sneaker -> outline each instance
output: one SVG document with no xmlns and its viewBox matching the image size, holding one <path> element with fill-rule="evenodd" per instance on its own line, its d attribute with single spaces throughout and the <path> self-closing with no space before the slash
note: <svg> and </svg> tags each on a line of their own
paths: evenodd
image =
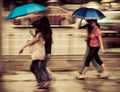
<svg viewBox="0 0 120 92">
<path fill-rule="evenodd" d="M 71 74 L 76 77 L 80 75 L 78 72 L 75 71 Z"/>
<path fill-rule="evenodd" d="M 105 72 L 101 74 L 100 77 L 101 79 L 105 79 L 109 77 L 109 73 L 107 72 Z"/>
<path fill-rule="evenodd" d="M 100 77 L 102 74 L 103 73 L 98 73 L 94 76 Z"/>
<path fill-rule="evenodd" d="M 85 77 L 85 76 L 81 74 L 82 75 L 77 76 L 76 78 L 81 80 L 86 78 Z"/>
<path fill-rule="evenodd" d="M 77 73 L 79 72 L 74 71 L 73 74 L 75 77 L 75 78 L 80 79 L 84 79 L 86 77 L 84 75 Z"/>
<path fill-rule="evenodd" d="M 48 81 L 46 81 L 43 86 L 45 88 L 49 88 L 50 84 L 50 82 Z"/>
</svg>

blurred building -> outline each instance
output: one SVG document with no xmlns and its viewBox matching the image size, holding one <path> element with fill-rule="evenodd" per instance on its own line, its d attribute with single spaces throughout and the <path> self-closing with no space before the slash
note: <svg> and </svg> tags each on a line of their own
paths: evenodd
<svg viewBox="0 0 120 92">
<path fill-rule="evenodd" d="M 100 2 L 102 0 L 58 0 L 64 4 L 79 4 L 88 3 L 89 1 L 93 1 Z"/>
<path fill-rule="evenodd" d="M 5 10 L 9 10 L 15 7 L 26 3 L 33 2 L 45 5 L 47 5 L 47 3 L 50 5 L 66 4 L 80 4 L 87 3 L 93 1 L 100 3 L 109 3 L 113 2 L 111 3 L 118 2 L 119 4 L 120 0 L 2 0 L 3 4 L 2 4 Z"/>
<path fill-rule="evenodd" d="M 47 3 L 47 5 L 55 6 L 60 5 L 60 2 L 57 0 L 48 0 Z"/>
<path fill-rule="evenodd" d="M 30 1 L 28 0 L 2 0 L 3 4 L 2 4 L 5 10 L 9 10 L 17 6 L 19 6 L 28 2 Z"/>
<path fill-rule="evenodd" d="M 72 27 L 69 27 L 65 28 L 55 27 L 54 29 L 53 27 L 54 44 L 53 43 L 52 55 L 77 55 L 84 54 L 86 46 L 84 39 L 86 34 L 84 30 L 82 31 L 77 31 L 79 30 Z M 19 49 L 23 46 L 30 37 L 29 30 L 32 28 L 21 28 L 23 27 L 19 28 L 20 27 L 16 28 L 11 22 L 13 21 L 6 21 L 4 18 L 6 17 L 4 16 L 3 15 L 1 19 L 0 17 L 0 45 L 0 51 L 1 55 L 18 55 L 18 53 Z M 109 10 L 107 14 L 106 12 L 106 15 L 110 15 L 110 20 L 108 16 L 108 23 L 106 22 L 107 18 L 101 22 L 104 27 L 109 31 L 114 31 L 114 29 L 119 30 L 120 25 L 119 21 L 120 17 L 119 16 L 120 14 L 117 10 L 116 13 L 112 12 L 113 11 L 109 12 Z M 105 37 L 108 36 L 109 38 L 104 38 L 104 41 L 106 48 L 116 48 L 120 47 L 120 36 L 115 30 L 114 34 L 110 33 L 109 34 L 105 34 Z M 8 0 L 2 0 L 3 4 L 2 3 L 0 7 L 1 10 L 2 8 L 2 4 L 6 11 L 12 9 L 12 7 L 18 6 L 28 2 L 33 2 L 33 0 Z M 53 4 L 59 3 L 55 0 L 50 0 L 52 1 L 47 1 Z M 29 54 L 29 51 L 26 51 L 22 54 L 27 55 Z M 79 0 L 75 0 L 76 1 L 73 3 L 80 3 Z M 63 2 L 68 1 L 66 3 L 70 2 L 70 0 L 63 0 L 65 1 Z M 76 27 L 78 23 L 80 21 L 78 20 L 75 25 Z M 82 0 L 87 2 L 89 0 Z M 76 6 L 75 7 L 74 9 L 78 9 L 77 8 Z M 4 13 L 8 13 L 10 11 L 8 11 Z M 72 3 L 74 1 L 74 0 L 71 0 Z M 75 5 L 80 5 L 78 4 L 74 4 Z M 5 11 L 0 10 L 3 12 Z M 68 9 L 70 6 L 68 7 L 67 5 Z M 71 4 L 68 5 L 73 5 Z M 113 13 L 112 15 L 111 12 Z M 107 27 L 108 25 L 108 29 Z M 116 15 L 113 15 L 114 14 Z M 116 18 L 113 18 L 114 17 Z M 110 30 L 109 29 L 110 27 Z"/>
<path fill-rule="evenodd" d="M 9 10 L 17 6 L 18 6 L 28 3 L 33 2 L 41 4 L 45 4 L 48 0 L 2 0 L 3 4 L 2 4 L 5 10 Z"/>
</svg>

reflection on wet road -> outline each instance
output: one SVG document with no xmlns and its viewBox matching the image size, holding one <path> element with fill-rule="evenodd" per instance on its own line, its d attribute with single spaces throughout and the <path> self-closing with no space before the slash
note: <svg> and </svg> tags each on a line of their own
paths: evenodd
<svg viewBox="0 0 120 92">
<path fill-rule="evenodd" d="M 120 74 L 118 73 L 120 70 L 119 68 L 117 72 L 113 69 L 113 71 L 111 68 L 111 73 L 109 79 L 98 79 L 96 76 L 96 72 L 94 71 L 90 71 L 88 72 L 85 80 L 79 80 L 75 79 L 73 75 L 72 76 L 72 71 L 60 72 L 54 72 L 56 79 L 55 81 L 51 81 L 50 85 L 48 90 L 44 91 L 45 92 L 119 92 L 120 78 Z M 14 72 L 3 74 L 0 78 L 0 92 L 35 92 L 36 84 L 36 82 L 34 76 L 29 72 L 20 71 L 18 72 Z"/>
</svg>

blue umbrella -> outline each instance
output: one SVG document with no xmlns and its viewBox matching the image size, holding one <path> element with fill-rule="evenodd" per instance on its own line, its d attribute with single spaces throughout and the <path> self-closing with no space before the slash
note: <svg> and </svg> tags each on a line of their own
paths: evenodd
<svg viewBox="0 0 120 92">
<path fill-rule="evenodd" d="M 100 11 L 96 9 L 92 8 L 81 8 L 77 9 L 73 14 L 73 18 L 74 17 L 85 19 L 100 19 L 105 18 L 105 15 Z"/>
<path fill-rule="evenodd" d="M 6 20 L 13 19 L 17 17 L 18 17 L 29 14 L 36 12 L 44 11 L 48 9 L 44 6 L 39 4 L 33 3 L 28 3 L 30 4 L 25 4 L 21 6 L 19 6 L 13 9 L 6 18 Z"/>
</svg>

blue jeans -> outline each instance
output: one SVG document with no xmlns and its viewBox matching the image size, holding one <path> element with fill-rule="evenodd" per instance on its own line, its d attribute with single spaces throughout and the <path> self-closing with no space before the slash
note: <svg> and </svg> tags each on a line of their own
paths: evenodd
<svg viewBox="0 0 120 92">
<path fill-rule="evenodd" d="M 85 66 L 85 62 L 86 58 L 87 57 L 90 50 L 88 46 L 87 48 L 83 59 L 83 63 L 81 65 L 80 69 L 78 71 L 81 75 L 82 73 L 82 72 Z M 100 73 L 103 72 L 103 70 L 101 66 L 96 62 L 94 58 L 93 57 L 91 61 L 93 65 L 96 69 L 97 71 L 98 72 Z"/>
<path fill-rule="evenodd" d="M 43 75 L 46 81 L 50 81 L 51 79 L 49 74 L 46 68 L 47 66 L 48 61 L 50 60 L 51 54 L 46 54 L 45 59 L 43 62 L 42 67 L 41 67 L 43 71 Z"/>
<path fill-rule="evenodd" d="M 46 68 L 47 66 L 47 64 L 50 58 L 50 54 L 46 54 L 45 60 L 33 60 L 30 68 L 31 71 L 35 76 L 38 83 L 45 81 L 49 81 L 50 79 L 49 73 L 48 72 Z"/>
</svg>

